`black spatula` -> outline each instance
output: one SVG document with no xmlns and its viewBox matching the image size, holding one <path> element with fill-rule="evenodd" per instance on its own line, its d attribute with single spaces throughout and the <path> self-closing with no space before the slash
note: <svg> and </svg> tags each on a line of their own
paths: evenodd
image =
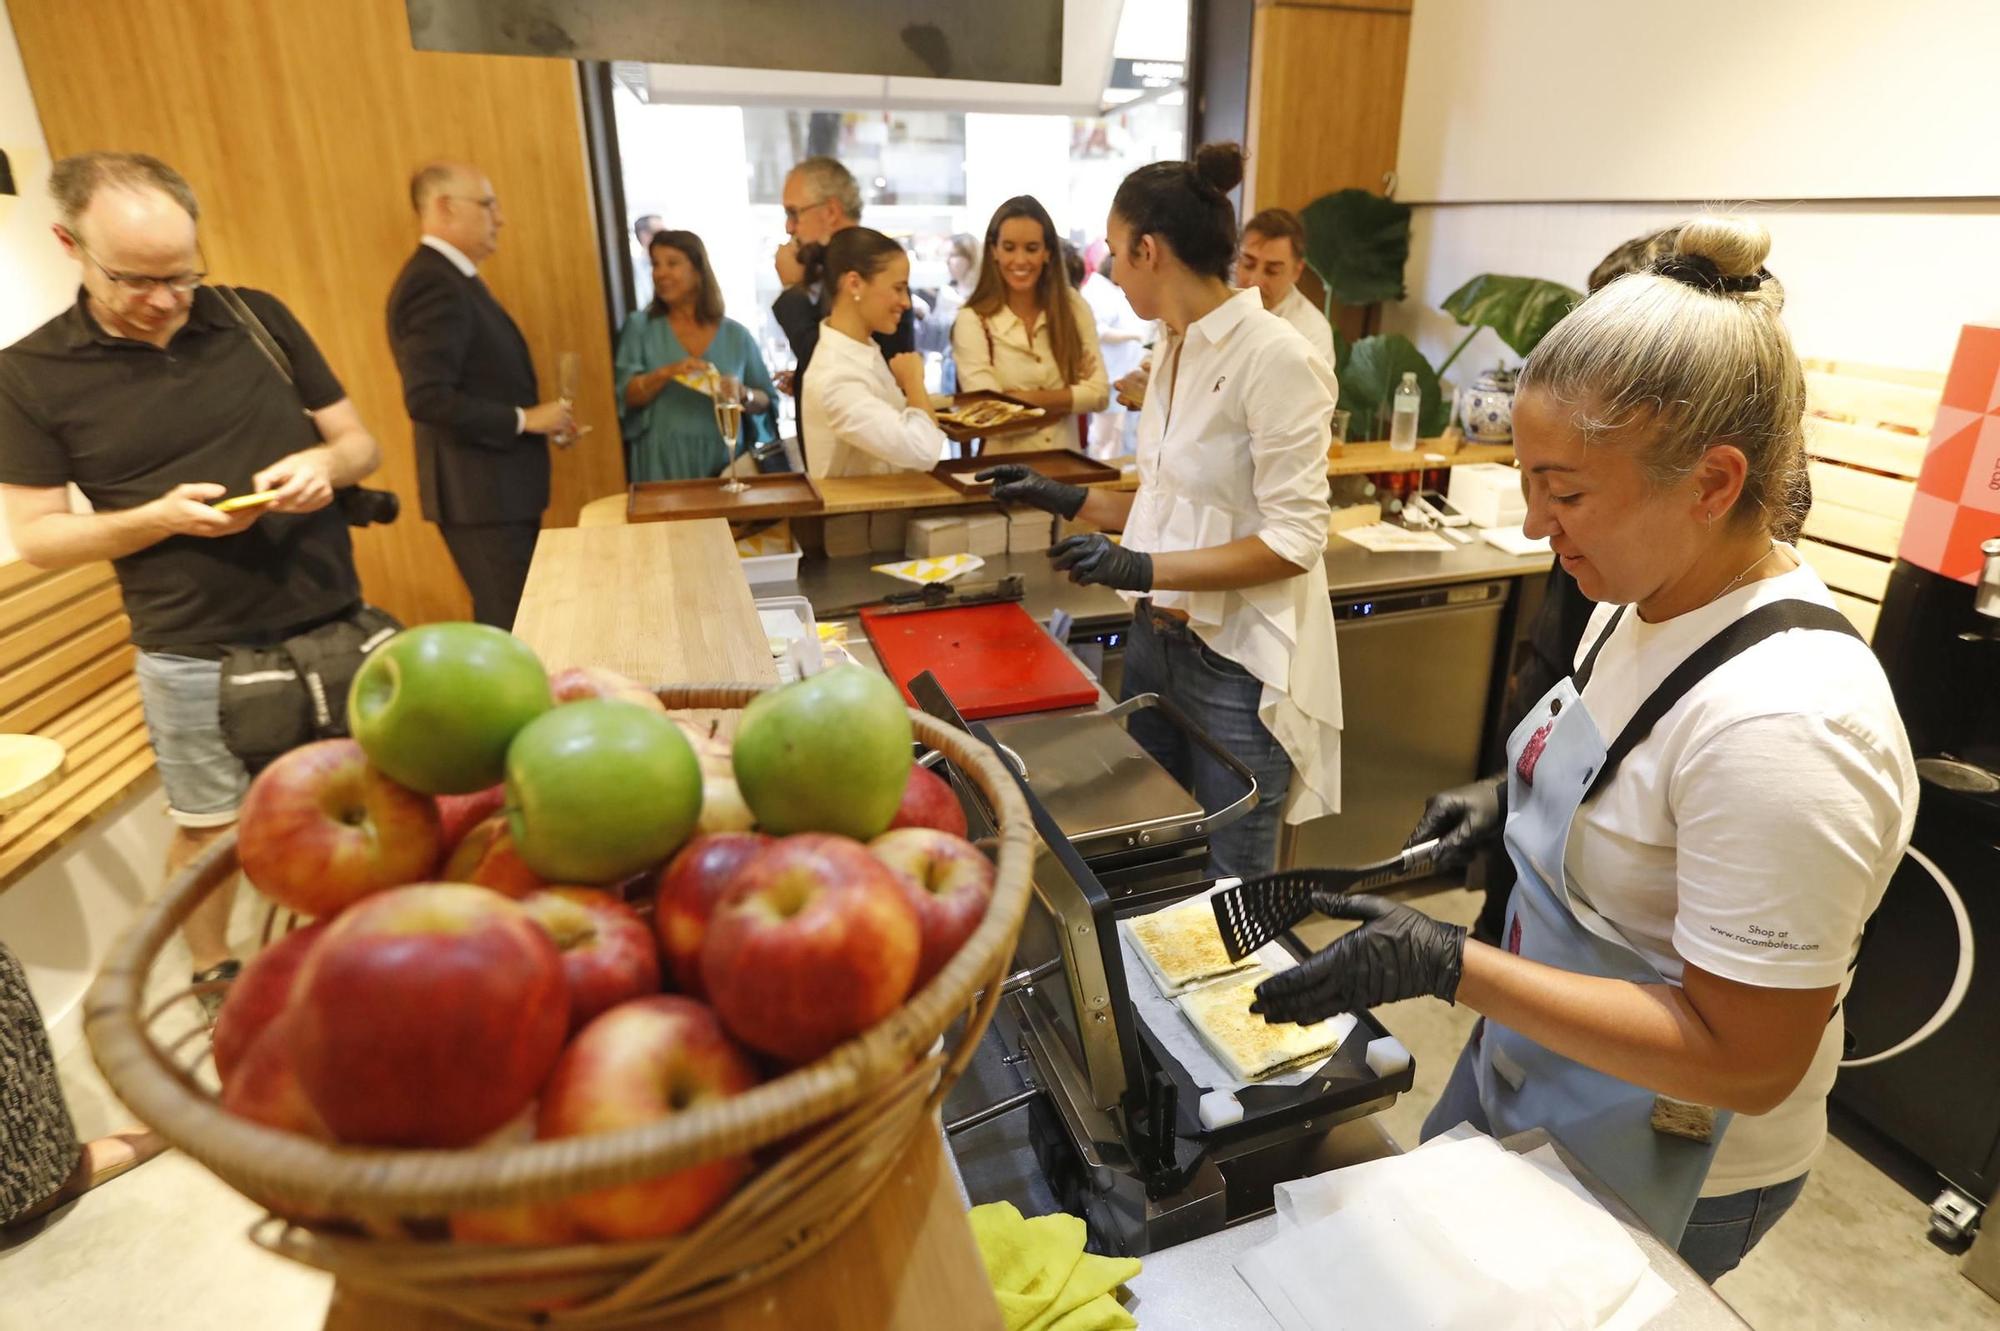
<svg viewBox="0 0 2000 1331">
<path fill-rule="evenodd" d="M 1436 839 L 1410 847 L 1391 858 L 1362 866 L 1297 869 L 1249 879 L 1210 898 L 1220 935 L 1232 961 L 1238 961 L 1291 928 L 1314 911 L 1313 897 L 1321 893 L 1351 893 L 1393 884 L 1430 873 L 1435 866 Z"/>
</svg>

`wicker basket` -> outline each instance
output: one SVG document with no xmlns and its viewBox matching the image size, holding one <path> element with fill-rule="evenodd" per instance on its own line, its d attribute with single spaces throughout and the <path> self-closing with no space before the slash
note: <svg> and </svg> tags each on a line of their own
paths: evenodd
<svg viewBox="0 0 2000 1331">
<path fill-rule="evenodd" d="M 397 1150 L 332 1146 L 228 1116 L 195 1073 L 206 1051 L 201 1041 L 161 1042 L 161 1018 L 179 998 L 142 1012 L 147 973 L 181 921 L 237 868 L 233 836 L 224 838 L 175 879 L 117 944 L 86 998 L 86 1030 L 95 1057 L 112 1088 L 141 1119 L 252 1200 L 290 1215 L 340 1217 L 340 1223 L 307 1226 L 269 1215 L 251 1229 L 261 1246 L 332 1274 L 349 1287 L 390 1302 L 440 1309 L 487 1327 L 645 1328 L 741 1292 L 813 1254 L 865 1208 L 916 1132 L 930 1130 L 933 1112 L 975 1048 L 998 999 L 1030 890 L 1033 833 L 1024 800 L 992 752 L 963 733 L 912 712 L 917 738 L 955 764 L 984 796 L 998 827 L 996 888 L 984 922 L 943 970 L 885 1021 L 816 1062 L 739 1095 L 624 1132 L 474 1150 Z M 447 1242 L 439 1218 L 457 1211 L 548 1201 L 782 1143 L 783 1151 L 695 1230 L 664 1240 L 532 1248 Z M 664 688 L 659 697 L 672 709 L 738 709 L 762 690 L 755 686 L 719 685 Z"/>
</svg>

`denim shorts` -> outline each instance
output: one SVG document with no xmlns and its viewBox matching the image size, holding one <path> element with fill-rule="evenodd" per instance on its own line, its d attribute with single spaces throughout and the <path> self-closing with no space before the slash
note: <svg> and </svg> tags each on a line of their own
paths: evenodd
<svg viewBox="0 0 2000 1331">
<path fill-rule="evenodd" d="M 247 769 L 223 742 L 219 716 L 221 661 L 140 650 L 135 666 L 149 734 L 172 819 L 181 827 L 193 829 L 220 827 L 234 822 L 249 781 Z"/>
</svg>

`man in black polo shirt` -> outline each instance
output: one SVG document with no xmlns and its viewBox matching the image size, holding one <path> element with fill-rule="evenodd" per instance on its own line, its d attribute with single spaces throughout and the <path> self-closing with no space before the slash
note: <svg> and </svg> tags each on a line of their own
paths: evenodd
<svg viewBox="0 0 2000 1331">
<path fill-rule="evenodd" d="M 64 159 L 50 179 L 60 218 L 55 237 L 82 271 L 76 304 L 0 354 L 0 498 L 15 547 L 28 563 L 49 569 L 113 560 L 138 653 L 137 670 L 157 764 L 176 829 L 167 856 L 171 875 L 232 824 L 249 778 L 224 744 L 218 720 L 220 644 L 274 642 L 350 611 L 361 598 L 346 524 L 332 494 L 375 469 L 379 449 L 313 342 L 281 302 L 260 291 L 238 293 L 291 361 L 293 385 L 216 291 L 204 288 L 194 192 L 171 167 L 144 155 L 103 153 Z M 234 884 L 204 901 L 183 929 L 198 980 L 234 978 L 226 938 Z M 268 503 L 224 513 L 212 501 L 263 491 L 276 492 Z M 95 511 L 72 513 L 67 486 L 74 483 Z"/>
</svg>

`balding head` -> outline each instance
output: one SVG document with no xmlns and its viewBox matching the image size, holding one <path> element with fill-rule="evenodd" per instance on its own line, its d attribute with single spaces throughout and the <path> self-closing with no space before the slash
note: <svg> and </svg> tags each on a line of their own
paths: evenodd
<svg viewBox="0 0 2000 1331">
<path fill-rule="evenodd" d="M 467 163 L 441 160 L 425 164 L 412 175 L 409 188 L 411 203 L 418 216 L 423 234 L 438 237 L 457 248 L 476 263 L 490 256 L 496 248 L 502 219 L 499 202 L 488 179 L 475 167 Z"/>
<path fill-rule="evenodd" d="M 187 181 L 160 160 L 142 154 L 96 153 L 62 159 L 51 169 L 50 190 L 61 219 L 54 232 L 65 250 L 79 265 L 93 316 L 113 334 L 163 345 L 184 324 L 202 265 L 195 229 L 198 206 Z"/>
</svg>

